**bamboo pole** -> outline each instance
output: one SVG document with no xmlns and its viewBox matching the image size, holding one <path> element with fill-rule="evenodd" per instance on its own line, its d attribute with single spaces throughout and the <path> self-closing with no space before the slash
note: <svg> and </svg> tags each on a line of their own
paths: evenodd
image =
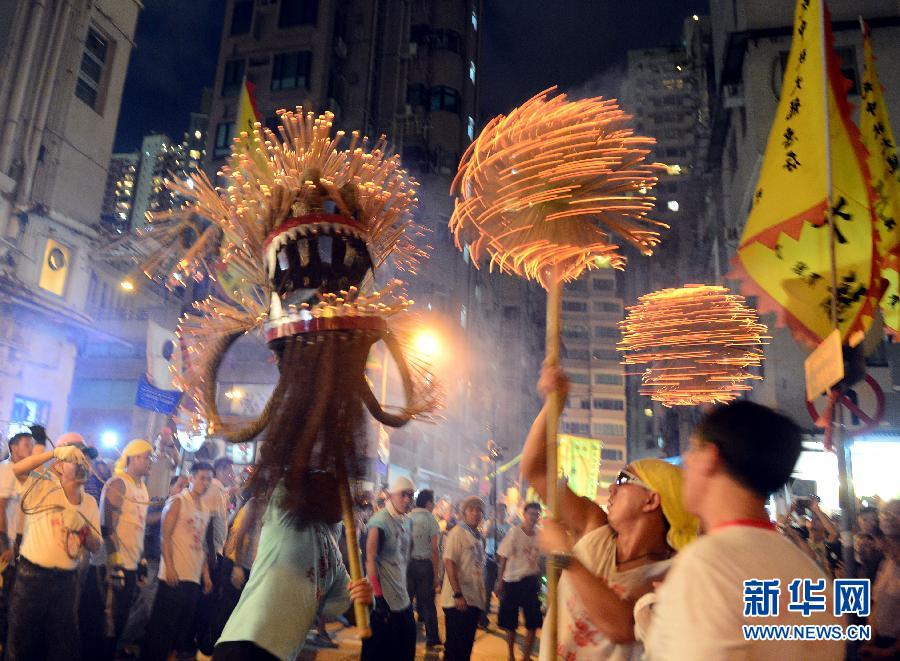
<svg viewBox="0 0 900 661">
<path fill-rule="evenodd" d="M 340 474 L 338 478 L 342 513 L 348 557 L 350 568 L 350 575 L 352 582 L 363 578 L 360 552 L 358 542 L 358 535 L 355 523 L 350 487 L 346 474 Z M 355 602 L 354 607 L 356 627 L 362 640 L 371 637 L 372 633 L 369 622 L 369 610 L 367 606 L 361 603 Z"/>
<path fill-rule="evenodd" d="M 558 519 L 558 505 L 559 497 L 557 430 L 562 404 L 558 391 L 549 396 L 546 423 L 546 463 L 547 505 L 551 518 Z M 561 299 L 562 281 L 560 267 L 554 266 L 547 293 L 546 328 L 546 365 L 554 367 L 559 365 Z M 548 639 L 548 644 L 555 659 L 558 635 L 557 620 L 558 605 L 557 600 L 559 569 L 551 562 L 547 566 L 548 578 L 548 606 L 545 624 L 542 629 Z"/>
</svg>

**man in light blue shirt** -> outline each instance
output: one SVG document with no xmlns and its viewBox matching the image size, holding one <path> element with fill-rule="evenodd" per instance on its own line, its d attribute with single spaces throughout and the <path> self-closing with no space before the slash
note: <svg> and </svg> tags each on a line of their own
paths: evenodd
<svg viewBox="0 0 900 661">
<path fill-rule="evenodd" d="M 439 634 L 435 600 L 435 594 L 440 588 L 439 554 L 438 545 L 440 534 L 440 528 L 433 514 L 435 504 L 433 491 L 424 488 L 417 495 L 416 506 L 410 514 L 412 544 L 411 557 L 407 574 L 407 582 L 410 599 L 415 599 L 420 626 L 423 622 L 426 630 L 426 647 L 433 648 L 441 645 Z"/>
<path fill-rule="evenodd" d="M 380 510 L 369 520 L 366 544 L 366 571 L 375 593 L 375 609 L 371 617 L 372 636 L 364 640 L 361 658 L 365 661 L 388 659 L 399 661 L 413 661 L 415 654 L 416 631 L 414 619 L 406 582 L 411 542 L 409 513 L 413 501 L 415 486 L 409 478 L 401 476 L 395 479 L 390 488 L 384 510 Z"/>
</svg>

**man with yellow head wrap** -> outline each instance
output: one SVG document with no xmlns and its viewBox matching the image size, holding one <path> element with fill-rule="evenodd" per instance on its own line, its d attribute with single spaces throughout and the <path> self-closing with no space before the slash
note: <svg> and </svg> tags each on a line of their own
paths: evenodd
<svg viewBox="0 0 900 661">
<path fill-rule="evenodd" d="M 540 544 L 565 569 L 558 584 L 557 649 L 552 651 L 542 642 L 541 661 L 553 661 L 559 656 L 568 660 L 609 659 L 620 661 L 640 657 L 641 647 L 634 637 L 634 602 L 652 588 L 652 582 L 661 580 L 671 564 L 671 558 L 697 534 L 698 521 L 685 510 L 681 496 L 681 470 L 675 466 L 656 459 L 646 459 L 627 465 L 610 488 L 607 512 L 590 499 L 580 497 L 566 487 L 560 495 L 558 521 L 545 521 Z M 533 424 L 523 452 L 522 471 L 529 484 L 545 499 L 547 491 L 546 472 L 546 405 Z M 545 368 L 537 388 L 544 397 L 557 391 L 564 400 L 568 390 L 568 381 L 560 368 Z"/>
<path fill-rule="evenodd" d="M 79 608 L 82 650 L 82 659 L 114 659 L 118 639 L 125 627 L 138 582 L 138 571 L 142 561 L 149 498 L 145 482 L 151 468 L 153 448 L 145 439 L 134 439 L 126 445 L 116 463 L 113 476 L 104 484 L 100 501 L 101 526 L 104 544 L 98 552 L 93 553 Z"/>
</svg>

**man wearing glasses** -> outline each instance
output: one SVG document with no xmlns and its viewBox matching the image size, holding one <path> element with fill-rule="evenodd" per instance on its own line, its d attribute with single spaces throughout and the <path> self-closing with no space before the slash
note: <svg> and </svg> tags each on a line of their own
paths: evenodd
<svg viewBox="0 0 900 661">
<path fill-rule="evenodd" d="M 628 659 L 640 656 L 641 649 L 634 636 L 634 605 L 638 598 L 652 589 L 669 568 L 672 556 L 696 535 L 698 524 L 684 509 L 681 496 L 681 473 L 678 468 L 661 460 L 645 459 L 631 464 L 621 472 L 610 490 L 607 512 L 591 499 L 578 496 L 568 488 L 561 489 L 557 521 L 545 521 L 540 543 L 552 560 L 564 569 L 558 585 L 557 650 L 550 650 L 545 642 L 541 646 L 541 659 L 549 661 L 559 656 L 573 661 L 592 659 Z M 545 499 L 548 487 L 546 479 L 546 405 L 532 426 L 523 452 L 522 471 L 529 484 Z M 568 391 L 568 381 L 560 368 L 544 367 L 537 389 L 546 398 L 555 393 L 564 400 Z"/>
<path fill-rule="evenodd" d="M 369 520 L 366 542 L 366 571 L 375 593 L 375 609 L 371 616 L 372 636 L 364 641 L 361 659 L 366 660 L 395 659 L 399 661 L 411 661 L 415 658 L 416 627 L 407 587 L 407 571 L 410 557 L 411 541 L 411 527 L 408 513 L 411 508 L 415 493 L 415 486 L 409 478 L 401 476 L 396 478 L 390 488 L 384 509 L 380 510 Z"/>
</svg>

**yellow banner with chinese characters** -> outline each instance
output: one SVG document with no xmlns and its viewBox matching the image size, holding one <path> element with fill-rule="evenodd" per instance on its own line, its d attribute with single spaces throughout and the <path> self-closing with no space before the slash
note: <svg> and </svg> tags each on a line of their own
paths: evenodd
<svg viewBox="0 0 900 661">
<path fill-rule="evenodd" d="M 599 475 L 601 456 L 601 442 L 597 439 L 561 434 L 558 437 L 558 464 L 561 474 L 567 478 L 569 488 L 577 494 L 591 499 L 595 499 L 599 481 Z"/>
<path fill-rule="evenodd" d="M 863 142 L 868 152 L 867 162 L 876 199 L 875 208 L 876 245 L 881 277 L 887 281 L 887 287 L 881 299 L 881 310 L 887 332 L 900 336 L 900 302 L 898 286 L 898 268 L 900 264 L 900 229 L 896 226 L 900 217 L 900 165 L 895 138 L 889 121 L 888 110 L 876 69 L 868 27 L 864 31 L 865 66 L 861 91 L 860 126 Z"/>
<path fill-rule="evenodd" d="M 828 11 L 822 0 L 797 0 L 791 48 L 786 65 L 780 99 L 769 137 L 749 216 L 743 232 L 731 277 L 740 278 L 742 294 L 756 296 L 760 312 L 776 312 L 780 322 L 788 326 L 796 338 L 814 347 L 833 330 L 831 314 L 832 288 L 831 284 L 830 237 L 826 213 L 828 170 L 826 142 L 830 142 L 832 185 L 830 195 L 835 231 L 837 317 L 843 343 L 857 344 L 872 321 L 879 284 L 874 243 L 874 204 L 865 164 L 865 153 L 847 101 L 848 82 L 842 76 L 834 50 Z M 827 92 L 828 114 L 824 101 Z"/>
</svg>

